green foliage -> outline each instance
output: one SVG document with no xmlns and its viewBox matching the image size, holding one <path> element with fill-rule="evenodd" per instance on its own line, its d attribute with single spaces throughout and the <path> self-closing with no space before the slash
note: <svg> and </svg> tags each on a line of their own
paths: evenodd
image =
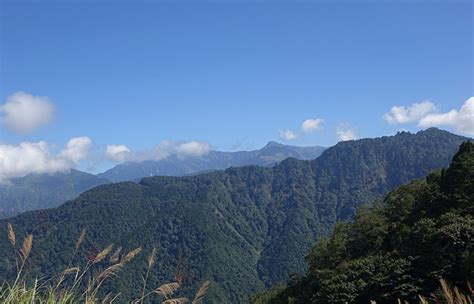
<svg viewBox="0 0 474 304">
<path fill-rule="evenodd" d="M 329 235 L 338 219 L 353 219 L 358 205 L 379 199 L 386 193 L 402 183 L 425 176 L 428 172 L 446 166 L 464 138 L 439 130 L 432 129 L 415 134 L 401 133 L 392 137 L 343 142 L 327 150 L 315 161 L 301 161 L 290 158 L 271 168 L 251 166 L 186 177 L 157 177 L 143 179 L 139 184 L 130 182 L 99 186 L 55 209 L 25 213 L 9 220 L 22 236 L 31 232 L 35 239 L 30 261 L 26 268 L 31 278 L 47 276 L 62 271 L 72 255 L 66 248 L 73 246 L 73 238 L 86 228 L 89 236 L 75 258 L 82 259 L 111 244 L 125 244 L 125 251 L 139 246 L 148 251 L 153 247 L 158 248 L 156 272 L 150 273 L 149 286 L 166 281 L 173 281 L 180 261 L 186 261 L 182 272 L 186 273 L 183 292 L 191 292 L 197 288 L 196 278 L 210 280 L 209 299 L 212 303 L 241 303 L 247 301 L 248 296 L 275 283 L 286 281 L 291 272 L 303 273 L 308 269 L 304 257 L 317 239 Z M 340 235 L 325 241 L 326 245 L 315 250 L 326 257 L 316 269 L 326 269 L 339 264 L 340 260 L 356 258 L 355 254 L 370 252 L 373 257 L 361 280 L 377 269 L 384 269 L 387 276 L 390 271 L 403 271 L 416 261 L 400 259 L 395 255 L 389 255 L 394 259 L 386 261 L 376 253 L 376 248 L 385 246 L 385 238 L 379 237 L 379 233 L 391 234 L 395 228 L 384 220 L 385 214 L 380 211 L 377 215 L 361 210 L 357 215 L 361 224 L 354 230 L 348 229 L 347 224 L 339 226 Z M 141 285 L 141 278 L 146 268 L 146 258 L 138 257 L 118 277 L 104 285 L 103 291 L 121 290 L 126 298 L 136 298 Z M 14 274 L 14 261 L 7 245 L 6 235 L 0 233 L 0 277 L 10 278 Z M 355 272 L 364 265 L 347 265 L 348 270 Z M 405 244 L 405 233 L 397 234 L 399 244 Z M 405 203 L 409 207 L 415 201 L 407 196 Z M 371 285 L 357 284 L 360 290 L 368 289 Z M 295 284 L 300 281 L 297 276 L 292 278 Z M 351 256 L 348 248 L 355 249 Z M 411 227 L 407 221 L 403 227 Z M 365 238 L 367 232 L 373 237 Z M 406 215 L 409 222 L 411 212 Z"/>
<path fill-rule="evenodd" d="M 271 290 L 258 296 L 254 303 L 368 303 L 372 300 L 382 303 L 395 303 L 399 298 L 415 302 L 420 294 L 430 295 L 438 289 L 440 278 L 444 278 L 458 286 L 465 286 L 474 276 L 474 143 L 464 142 L 447 169 L 432 174 L 423 182 L 417 181 L 400 187 L 387 195 L 382 204 L 376 204 L 369 209 L 360 207 L 353 223 L 338 225 L 329 239 L 320 240 L 307 257 L 309 269 L 306 275 L 290 281 L 286 289 Z"/>
<path fill-rule="evenodd" d="M 285 289 L 285 285 L 281 284 L 279 284 L 272 287 L 272 288 L 262 292 L 257 293 L 254 295 L 250 297 L 250 303 L 255 304 L 279 304 L 278 300 L 280 295 Z"/>
</svg>

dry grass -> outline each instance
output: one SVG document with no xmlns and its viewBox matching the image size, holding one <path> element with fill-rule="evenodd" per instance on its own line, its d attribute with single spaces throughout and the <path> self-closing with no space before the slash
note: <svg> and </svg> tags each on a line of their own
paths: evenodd
<svg viewBox="0 0 474 304">
<path fill-rule="evenodd" d="M 71 260 L 66 268 L 56 276 L 41 283 L 36 279 L 33 285 L 28 285 L 24 271 L 24 267 L 33 247 L 33 234 L 28 234 L 25 238 L 21 248 L 17 249 L 17 240 L 12 225 L 7 223 L 7 237 L 14 250 L 17 275 L 12 285 L 6 282 L 0 285 L 0 303 L 11 304 L 30 304 L 39 303 L 56 304 L 83 303 L 87 304 L 112 303 L 119 298 L 121 293 L 101 295 L 100 289 L 106 281 L 118 275 L 120 271 L 136 258 L 142 251 L 141 247 L 136 248 L 121 257 L 122 247 L 114 249 L 112 244 L 102 250 L 82 266 L 72 264 L 75 257 L 86 237 L 86 231 L 82 230 L 75 244 Z M 147 271 L 143 279 L 143 285 L 140 298 L 135 300 L 127 300 L 120 298 L 120 302 L 143 303 L 149 297 L 153 295 L 159 296 L 163 303 L 188 303 L 190 299 L 183 297 L 172 298 L 182 286 L 176 282 L 167 283 L 147 292 L 146 287 L 149 274 L 155 265 L 156 253 L 156 248 L 153 248 L 147 258 Z M 205 296 L 209 287 L 209 282 L 205 282 L 197 292 L 193 303 L 200 303 Z M 110 265 L 102 269 L 99 267 L 107 257 Z"/>
<path fill-rule="evenodd" d="M 451 287 L 446 280 L 442 279 L 441 278 L 440 282 L 442 293 L 442 298 L 434 295 L 430 296 L 434 303 L 439 304 L 445 303 L 448 304 L 473 304 L 474 291 L 469 282 L 467 285 L 470 294 L 464 294 L 456 287 Z M 421 301 L 426 301 L 423 303 L 431 303 L 422 297 L 420 297 Z"/>
<path fill-rule="evenodd" d="M 120 255 L 122 250 L 122 247 L 119 247 L 113 254 L 110 258 L 109 260 L 109 264 L 114 264 L 118 262 L 119 260 Z"/>
<path fill-rule="evenodd" d="M 20 250 L 20 254 L 23 261 L 25 261 L 29 255 L 31 251 L 32 247 L 33 236 L 32 234 L 28 234 L 25 238 L 21 249 Z"/>
<path fill-rule="evenodd" d="M 8 238 L 13 247 L 17 246 L 16 245 L 16 239 L 14 231 L 12 225 L 9 223 L 7 223 L 7 230 Z"/>
<path fill-rule="evenodd" d="M 99 263 L 101 261 L 112 251 L 113 245 L 110 245 L 97 254 L 93 261 L 93 263 Z"/>
<path fill-rule="evenodd" d="M 188 303 L 189 301 L 189 299 L 187 298 L 176 298 L 174 299 L 170 299 L 163 302 L 163 304 L 179 304 Z"/>
<path fill-rule="evenodd" d="M 193 304 L 201 304 L 210 286 L 210 282 L 209 281 L 205 281 L 198 291 L 192 303 Z"/>
<path fill-rule="evenodd" d="M 81 232 L 81 233 L 77 241 L 76 242 L 75 248 L 76 252 L 78 250 L 80 246 L 83 242 L 85 238 L 85 235 L 86 231 L 84 228 Z"/>
<path fill-rule="evenodd" d="M 170 283 L 164 284 L 155 289 L 154 292 L 163 297 L 166 299 L 167 299 L 176 291 L 180 288 L 180 284 L 179 283 L 173 282 L 174 283 Z"/>
<path fill-rule="evenodd" d="M 123 263 L 127 263 L 134 259 L 142 250 L 142 248 L 140 247 L 137 248 L 131 251 L 124 256 L 122 260 Z"/>
</svg>

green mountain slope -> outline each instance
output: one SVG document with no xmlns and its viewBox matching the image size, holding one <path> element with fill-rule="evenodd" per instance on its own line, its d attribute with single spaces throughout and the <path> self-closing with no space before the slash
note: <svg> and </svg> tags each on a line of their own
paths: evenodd
<svg viewBox="0 0 474 304">
<path fill-rule="evenodd" d="M 26 213 L 9 220 L 17 231 L 33 233 L 35 241 L 29 268 L 33 275 L 46 275 L 62 271 L 69 257 L 76 237 L 84 227 L 89 231 L 84 250 L 77 258 L 83 258 L 88 254 L 111 243 L 124 246 L 128 249 L 143 246 L 147 250 L 156 245 L 160 248 L 157 258 L 160 263 L 151 276 L 150 286 L 171 280 L 179 256 L 185 256 L 190 270 L 196 278 L 209 279 L 213 282 L 209 298 L 214 303 L 244 303 L 249 294 L 280 281 L 285 281 L 292 272 L 304 272 L 306 268 L 304 257 L 316 239 L 329 234 L 337 220 L 351 218 L 357 206 L 378 198 L 395 187 L 412 179 L 421 178 L 434 169 L 446 166 L 464 138 L 434 128 L 416 134 L 402 133 L 390 137 L 344 142 L 326 150 L 317 160 L 301 161 L 290 158 L 271 168 L 251 166 L 186 177 L 159 177 L 143 179 L 139 184 L 129 182 L 100 186 L 55 209 Z M 123 292 L 124 297 L 132 297 L 131 293 L 140 289 L 140 280 L 146 261 L 139 258 L 117 278 L 110 287 Z M 0 233 L 0 273 L 6 276 L 12 275 L 14 270 L 5 235 Z"/>
<path fill-rule="evenodd" d="M 293 276 L 287 288 L 276 288 L 253 297 L 253 303 L 369 303 L 371 299 L 381 303 L 396 303 L 398 299 L 409 300 L 411 304 L 417 302 L 419 294 L 427 295 L 436 292 L 441 277 L 460 287 L 474 279 L 474 143 L 467 142 L 461 145 L 459 152 L 455 155 L 449 168 L 430 174 L 425 181 L 416 181 L 400 187 L 386 196 L 383 202 L 372 207 L 359 209 L 354 222 L 339 224 L 330 238 L 320 241 L 311 251 L 307 257 L 310 269 L 304 277 Z"/>
</svg>

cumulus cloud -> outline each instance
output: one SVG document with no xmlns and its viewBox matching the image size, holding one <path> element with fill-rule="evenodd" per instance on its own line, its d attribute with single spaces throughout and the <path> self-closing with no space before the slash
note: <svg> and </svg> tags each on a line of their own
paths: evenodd
<svg viewBox="0 0 474 304">
<path fill-rule="evenodd" d="M 82 160 L 87 157 L 88 152 L 91 145 L 91 140 L 87 137 L 72 138 L 66 145 L 65 148 L 56 155 L 51 152 L 51 146 L 44 141 L 34 142 L 23 142 L 17 145 L 5 144 L 0 144 L 0 181 L 4 181 L 13 177 L 20 177 L 32 173 L 50 173 L 66 171 L 76 166 Z"/>
<path fill-rule="evenodd" d="M 392 124 L 417 123 L 418 127 L 426 128 L 429 127 L 439 127 L 446 126 L 460 133 L 472 136 L 474 135 L 474 97 L 469 97 L 459 109 L 452 109 L 448 112 L 440 113 L 439 109 L 431 102 L 427 101 L 419 103 L 415 103 L 408 107 L 400 106 L 392 107 L 390 112 L 383 116 L 386 121 Z"/>
<path fill-rule="evenodd" d="M 350 127 L 347 123 L 342 123 L 337 127 L 336 131 L 337 137 L 338 135 L 338 140 L 343 141 L 354 140 L 358 138 L 355 131 L 352 129 Z"/>
<path fill-rule="evenodd" d="M 92 145 L 92 140 L 88 137 L 84 136 L 82 137 L 78 137 L 70 139 L 66 145 L 66 147 L 61 151 L 60 156 L 66 159 L 69 159 L 75 163 L 76 163 L 83 159 L 87 156 L 90 149 Z"/>
<path fill-rule="evenodd" d="M 54 115 L 54 107 L 47 97 L 36 96 L 23 92 L 17 92 L 9 96 L 4 104 L 0 106 L 0 122 L 13 132 L 20 134 L 28 134 L 51 121 Z"/>
<path fill-rule="evenodd" d="M 470 98 L 466 100 L 459 110 L 453 109 L 448 112 L 444 113 L 435 113 L 429 114 L 419 120 L 418 126 L 422 127 L 445 126 L 449 126 L 453 127 L 457 131 L 474 137 L 474 97 L 470 97 Z"/>
<path fill-rule="evenodd" d="M 279 137 L 284 140 L 288 141 L 293 140 L 297 138 L 297 136 L 293 131 L 289 130 L 279 130 L 278 133 L 279 133 Z"/>
<path fill-rule="evenodd" d="M 425 101 L 418 103 L 414 103 L 410 106 L 407 107 L 403 106 L 396 106 L 392 107 L 389 113 L 384 114 L 383 118 L 390 124 L 402 124 L 416 122 L 427 115 L 433 113 L 437 111 L 437 107 L 430 101 Z"/>
<path fill-rule="evenodd" d="M 318 130 L 320 130 L 324 121 L 320 118 L 315 118 L 313 119 L 309 119 L 305 120 L 302 124 L 301 129 L 304 133 L 309 133 Z"/>
<path fill-rule="evenodd" d="M 161 160 L 173 156 L 181 158 L 190 157 L 199 157 L 208 154 L 211 150 L 210 144 L 206 142 L 196 141 L 185 141 L 175 142 L 166 140 L 161 142 L 153 148 L 145 151 L 133 152 L 125 145 L 110 145 L 106 147 L 105 156 L 109 159 L 116 162 L 129 161 L 138 162 L 148 160 Z"/>
<path fill-rule="evenodd" d="M 211 148 L 209 144 L 205 142 L 191 141 L 190 142 L 186 142 L 177 144 L 176 147 L 176 151 L 178 155 L 187 156 L 200 156 L 206 154 L 210 151 Z"/>
<path fill-rule="evenodd" d="M 114 161 L 119 162 L 128 160 L 131 154 L 130 150 L 127 146 L 123 145 L 108 145 L 106 148 L 105 154 L 107 158 Z"/>
<path fill-rule="evenodd" d="M 176 142 L 165 140 L 160 143 L 156 146 L 150 151 L 146 151 L 138 154 L 135 158 L 139 160 L 160 160 L 172 156 L 176 156 L 181 158 L 188 157 L 195 157 L 204 155 L 210 152 L 211 146 L 207 142 L 193 141 L 182 141 Z"/>
</svg>

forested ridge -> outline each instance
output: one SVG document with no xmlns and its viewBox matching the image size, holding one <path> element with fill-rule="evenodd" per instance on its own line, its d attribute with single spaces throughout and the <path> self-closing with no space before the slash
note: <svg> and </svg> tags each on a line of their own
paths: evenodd
<svg viewBox="0 0 474 304">
<path fill-rule="evenodd" d="M 395 303 L 399 298 L 414 303 L 419 300 L 419 295 L 427 296 L 439 293 L 439 280 L 443 279 L 460 288 L 461 292 L 469 292 L 467 286 L 468 282 L 473 283 L 474 273 L 474 143 L 464 142 L 449 167 L 431 174 L 424 181 L 415 181 L 400 187 L 388 194 L 382 202 L 369 207 L 359 208 L 354 222 L 338 224 L 330 237 L 319 241 L 307 255 L 309 269 L 305 276 L 293 275 L 287 286 L 277 286 L 270 290 L 253 296 L 251 302 L 257 304 L 308 303 L 368 303 L 372 300 L 382 303 Z"/>
<path fill-rule="evenodd" d="M 307 266 L 304 257 L 317 239 L 329 235 L 337 221 L 352 219 L 358 205 L 375 201 L 394 188 L 411 180 L 421 178 L 433 170 L 447 166 L 460 145 L 466 138 L 436 129 L 430 129 L 414 134 L 403 132 L 393 136 L 344 142 L 328 149 L 315 161 L 302 161 L 290 158 L 271 168 L 251 166 L 186 177 L 161 177 L 145 178 L 139 183 L 128 182 L 99 186 L 55 209 L 29 212 L 8 220 L 20 234 L 33 233 L 35 242 L 27 268 L 32 277 L 61 272 L 72 255 L 71 249 L 82 228 L 88 232 L 83 247 L 75 259 L 82 259 L 111 244 L 129 249 L 142 245 L 145 251 L 154 246 L 158 246 L 156 270 L 150 274 L 150 285 L 172 280 L 177 266 L 184 264 L 189 275 L 188 288 L 195 288 L 198 280 L 210 279 L 212 283 L 208 299 L 212 303 L 239 303 L 247 301 L 249 295 L 277 282 L 286 281 L 292 272 L 305 273 Z M 142 257 L 137 259 L 106 287 L 112 290 L 121 290 L 123 298 L 133 298 L 132 291 L 140 289 L 140 278 L 146 266 L 146 259 Z M 8 249 L 6 232 L 0 235 L 0 273 L 6 277 L 14 275 L 14 263 Z M 5 228 L 6 220 L 0 225 Z"/>
</svg>

